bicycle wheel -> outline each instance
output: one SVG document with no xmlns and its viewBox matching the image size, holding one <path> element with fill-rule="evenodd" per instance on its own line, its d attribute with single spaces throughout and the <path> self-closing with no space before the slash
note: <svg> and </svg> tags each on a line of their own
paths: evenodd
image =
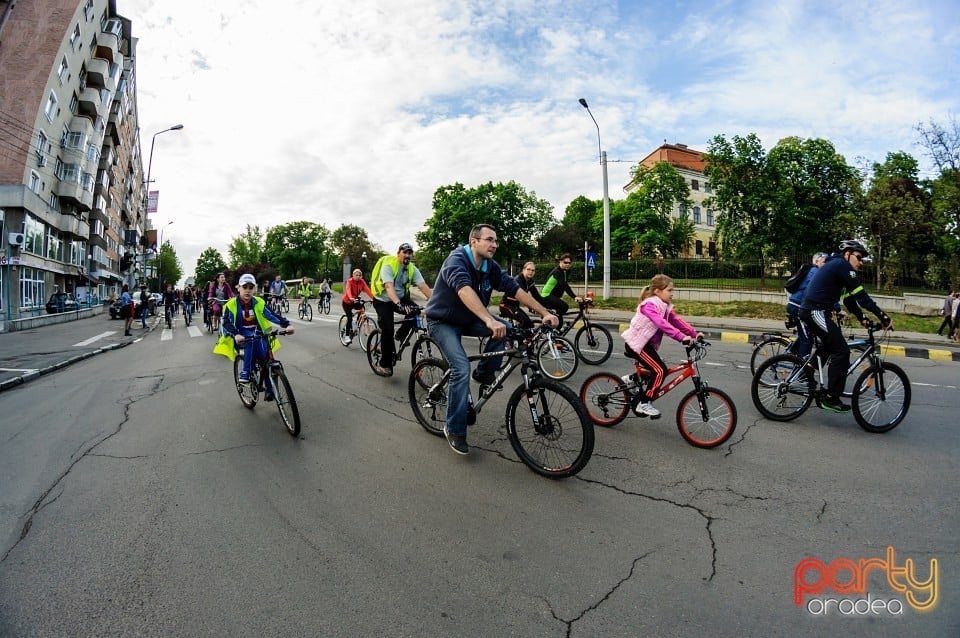
<svg viewBox="0 0 960 638">
<path fill-rule="evenodd" d="M 368 363 L 371 369 L 376 375 L 385 377 L 390 376 L 382 372 L 382 362 L 380 342 L 381 333 L 378 329 L 372 331 L 365 341 L 366 352 Z M 392 368 L 392 365 L 387 365 L 386 368 Z"/>
<path fill-rule="evenodd" d="M 803 359 L 788 354 L 775 356 L 761 363 L 751 382 L 751 397 L 756 408 L 766 418 L 776 421 L 788 421 L 799 417 L 812 403 L 816 390 L 816 383 L 812 368 L 804 364 Z"/>
<path fill-rule="evenodd" d="M 285 297 L 281 302 L 282 311 L 285 313 L 289 313 L 289 302 Z"/>
<path fill-rule="evenodd" d="M 560 381 L 570 378 L 575 372 L 578 366 L 579 360 L 576 349 L 570 341 L 563 337 L 556 336 L 543 339 L 538 347 L 536 356 L 539 369 L 549 378 Z"/>
<path fill-rule="evenodd" d="M 298 407 L 291 387 L 281 365 L 275 362 L 270 368 L 275 400 L 279 413 L 287 431 L 292 436 L 297 437 L 302 429 Z"/>
<path fill-rule="evenodd" d="M 751 374 L 756 374 L 757 366 L 764 361 L 771 357 L 783 354 L 785 349 L 790 345 L 791 341 L 785 337 L 779 336 L 774 336 L 763 339 L 754 346 L 750 361 L 750 366 Z"/>
<path fill-rule="evenodd" d="M 364 316 L 357 327 L 355 336 L 358 335 L 363 339 L 362 343 L 366 343 L 370 335 L 374 330 L 378 330 L 378 326 L 370 317 Z"/>
<path fill-rule="evenodd" d="M 713 448 L 725 442 L 734 432 L 737 421 L 737 413 L 735 405 L 731 398 L 724 392 L 714 388 L 702 387 L 701 391 L 693 390 L 682 398 L 677 409 L 677 426 L 683 438 L 693 446 L 703 448 Z"/>
<path fill-rule="evenodd" d="M 577 355 L 588 365 L 599 365 L 605 362 L 612 354 L 613 342 L 610 332 L 605 327 L 591 323 L 583 326 L 577 331 L 574 341 Z"/>
<path fill-rule="evenodd" d="M 304 302 L 302 306 L 302 314 L 301 318 L 311 323 L 313 318 L 313 313 L 312 306 L 308 303 Z"/>
<path fill-rule="evenodd" d="M 259 395 L 258 386 L 259 381 L 258 372 L 258 366 L 254 365 L 253 369 L 251 370 L 248 382 L 241 382 L 239 378 L 243 365 L 243 361 L 242 352 L 238 352 L 234 360 L 234 377 L 235 385 L 243 405 L 249 409 L 253 409 L 257 403 Z"/>
<path fill-rule="evenodd" d="M 911 387 L 907 376 L 901 368 L 891 363 L 883 362 L 864 371 L 855 382 L 852 399 L 852 410 L 857 423 L 865 430 L 872 433 L 883 433 L 891 430 L 902 422 L 908 411 L 911 399 Z"/>
<path fill-rule="evenodd" d="M 417 338 L 412 349 L 411 356 L 411 367 L 415 366 L 418 361 L 428 358 L 444 359 L 444 357 L 437 343 L 425 333 Z"/>
<path fill-rule="evenodd" d="M 413 412 L 421 426 L 427 431 L 437 436 L 444 436 L 447 400 L 447 381 L 444 377 L 448 367 L 446 361 L 441 359 L 426 358 L 417 362 L 411 371 L 408 383 L 408 396 Z"/>
<path fill-rule="evenodd" d="M 329 297 L 324 297 L 322 300 L 322 312 L 325 314 L 330 314 L 331 307 L 331 303 Z"/>
<path fill-rule="evenodd" d="M 347 337 L 347 315 L 342 315 L 339 322 L 338 331 L 339 339 L 342 345 L 346 347 L 350 345 L 351 341 Z"/>
<path fill-rule="evenodd" d="M 522 461 L 533 471 L 545 477 L 557 479 L 573 476 L 585 467 L 591 457 L 594 445 L 594 429 L 586 411 L 573 390 L 561 383 L 548 379 L 540 378 L 531 381 L 529 390 L 523 385 L 518 387 L 507 402 L 506 415 L 507 434 L 513 448 Z"/>
<path fill-rule="evenodd" d="M 620 377 L 607 372 L 600 372 L 592 375 L 585 380 L 580 389 L 579 397 L 587 412 L 588 418 L 596 425 L 607 427 L 616 425 L 623 421 L 628 414 L 631 406 L 630 386 L 624 383 Z"/>
</svg>

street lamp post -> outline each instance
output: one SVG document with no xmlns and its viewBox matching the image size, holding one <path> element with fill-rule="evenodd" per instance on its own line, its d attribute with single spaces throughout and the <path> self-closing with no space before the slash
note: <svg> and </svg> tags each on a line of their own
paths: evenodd
<svg viewBox="0 0 960 638">
<path fill-rule="evenodd" d="M 596 126 L 598 135 L 598 147 L 602 169 L 603 185 L 603 230 L 604 234 L 603 259 L 603 299 L 608 300 L 611 295 L 610 285 L 611 267 L 611 244 L 610 211 L 608 188 L 608 180 L 607 157 L 601 146 L 599 125 L 590 110 L 587 101 L 580 97 L 579 102 L 587 111 Z"/>
<path fill-rule="evenodd" d="M 157 132 L 152 136 L 150 152 L 148 163 L 148 169 L 145 184 L 147 191 L 148 203 L 149 201 L 149 194 L 151 181 L 152 167 L 152 162 L 156 137 L 163 133 L 171 131 L 178 131 L 184 128 L 182 124 L 177 124 L 165 129 Z M 162 235 L 162 229 L 161 231 L 161 237 Z"/>
</svg>

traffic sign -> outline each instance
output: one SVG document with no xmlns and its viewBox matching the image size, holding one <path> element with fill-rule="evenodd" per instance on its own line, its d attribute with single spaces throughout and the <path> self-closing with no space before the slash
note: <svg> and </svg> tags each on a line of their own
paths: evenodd
<svg viewBox="0 0 960 638">
<path fill-rule="evenodd" d="M 597 254 L 593 251 L 589 251 L 587 254 L 586 263 L 588 268 L 592 269 L 596 268 Z"/>
</svg>

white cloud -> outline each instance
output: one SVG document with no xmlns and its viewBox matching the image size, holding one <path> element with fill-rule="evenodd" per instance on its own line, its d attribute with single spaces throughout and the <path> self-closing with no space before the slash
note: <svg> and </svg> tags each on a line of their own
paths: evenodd
<svg viewBox="0 0 960 638">
<path fill-rule="evenodd" d="M 873 3 L 730 2 L 704 9 L 696 5 L 633 7 L 611 1 L 588 6 L 568 0 L 454 3 L 437 0 L 357 0 L 351 3 L 315 3 L 302 0 L 247 1 L 121 0 L 117 9 L 132 20 L 137 49 L 139 110 L 145 154 L 153 133 L 180 122 L 186 128 L 157 137 L 153 176 L 162 194 L 156 224 L 177 220 L 167 231 L 189 273 L 200 250 L 211 245 L 220 250 L 249 223 L 265 227 L 306 218 L 333 229 L 346 222 L 366 227 L 373 241 L 387 248 L 412 239 L 429 215 L 434 189 L 446 184 L 514 180 L 552 202 L 557 218 L 577 195 L 602 196 L 595 127 L 576 99 L 586 97 L 598 121 L 609 160 L 611 197 L 619 198 L 631 166 L 665 140 L 703 149 L 714 134 L 760 134 L 768 147 L 787 134 L 830 138 L 851 163 L 858 154 L 880 159 L 889 150 L 915 152 L 913 124 L 957 111 L 956 74 L 958 9 L 951 2 Z"/>
</svg>

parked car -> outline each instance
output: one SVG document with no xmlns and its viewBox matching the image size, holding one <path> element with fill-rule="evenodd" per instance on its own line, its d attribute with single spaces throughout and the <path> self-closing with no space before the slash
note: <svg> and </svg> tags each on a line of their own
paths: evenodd
<svg viewBox="0 0 960 638">
<path fill-rule="evenodd" d="M 72 293 L 53 293 L 45 305 L 46 313 L 54 314 L 60 312 L 72 311 L 78 309 L 78 304 Z"/>
</svg>

